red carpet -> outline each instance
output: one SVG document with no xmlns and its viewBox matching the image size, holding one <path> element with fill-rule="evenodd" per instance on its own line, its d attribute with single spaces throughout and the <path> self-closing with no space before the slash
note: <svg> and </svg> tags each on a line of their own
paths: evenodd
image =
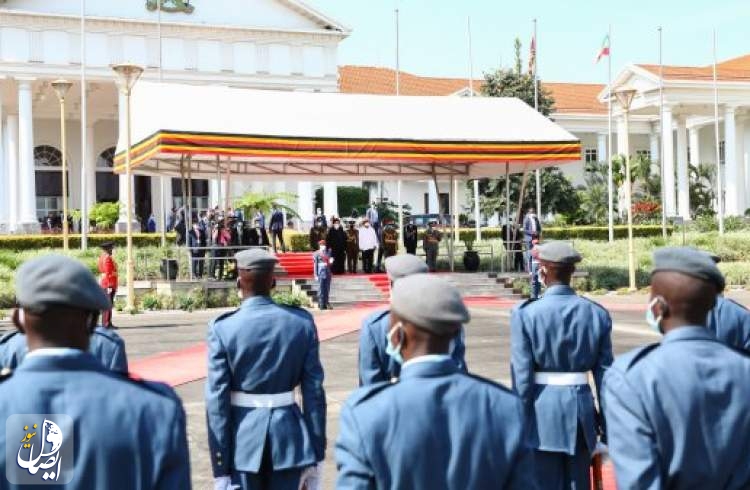
<svg viewBox="0 0 750 490">
<path fill-rule="evenodd" d="M 307 278 L 313 276 L 313 267 L 312 252 L 289 252 L 285 253 L 276 254 L 279 261 L 279 267 L 285 271 L 287 275 L 296 278 Z"/>
<path fill-rule="evenodd" d="M 368 280 L 377 288 L 387 297 L 390 293 L 390 281 L 386 273 L 382 273 L 367 275 Z"/>
</svg>

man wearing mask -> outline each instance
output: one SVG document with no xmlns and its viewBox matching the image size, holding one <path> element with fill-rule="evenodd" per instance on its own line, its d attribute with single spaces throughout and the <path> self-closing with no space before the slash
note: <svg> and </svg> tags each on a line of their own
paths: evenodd
<svg viewBox="0 0 750 490">
<path fill-rule="evenodd" d="M 391 327 L 391 313 L 389 308 L 376 312 L 367 317 L 362 323 L 359 342 L 359 382 L 360 386 L 368 385 L 398 378 L 402 366 L 395 361 L 388 354 L 387 334 Z M 385 260 L 385 266 L 392 290 L 396 281 L 411 275 L 424 273 L 428 271 L 425 262 L 411 254 L 404 254 L 391 257 Z M 455 338 L 451 340 L 449 354 L 461 371 L 466 372 L 467 368 L 465 357 L 464 331 L 462 326 Z"/>
<path fill-rule="evenodd" d="M 321 208 L 317 208 L 316 211 L 315 221 L 320 223 L 322 227 L 327 229 L 328 227 L 328 222 Z"/>
<path fill-rule="evenodd" d="M 347 237 L 346 233 L 341 226 L 340 219 L 336 217 L 332 219 L 332 225 L 325 238 L 326 243 L 331 252 L 331 255 L 334 261 L 331 267 L 333 274 L 341 274 L 345 272 L 346 251 L 347 243 Z"/>
<path fill-rule="evenodd" d="M 427 265 L 430 272 L 435 272 L 437 269 L 437 260 L 439 249 L 439 244 L 442 239 L 442 234 L 436 227 L 436 221 L 431 220 L 428 225 L 428 227 L 424 234 L 423 241 L 423 248 L 425 252 Z"/>
<path fill-rule="evenodd" d="M 540 239 L 542 230 L 541 223 L 536 214 L 534 208 L 529 207 L 523 223 L 524 241 L 526 246 L 527 256 L 532 247 L 532 240 L 536 239 Z M 528 259 L 526 264 L 528 267 Z"/>
<path fill-rule="evenodd" d="M 314 279 L 319 283 L 318 296 L 318 306 L 320 310 L 331 309 L 329 301 L 329 297 L 332 278 L 332 263 L 336 262 L 331 256 L 325 240 L 319 240 L 319 249 L 313 255 L 313 263 Z"/>
<path fill-rule="evenodd" d="M 112 307 L 117 290 L 118 284 L 117 265 L 113 257 L 113 252 L 114 242 L 105 242 L 100 245 L 102 252 L 98 260 L 98 270 L 100 274 L 100 283 L 110 301 L 109 307 L 102 311 L 102 327 L 112 329 L 116 328 L 112 322 Z"/>
<path fill-rule="evenodd" d="M 270 227 L 273 251 L 277 253 L 277 239 L 279 242 L 283 253 L 287 252 L 286 251 L 283 235 L 284 227 L 284 217 L 282 212 L 278 207 L 274 205 L 270 222 Z"/>
<path fill-rule="evenodd" d="M 415 274 L 396 281 L 392 292 L 390 325 L 386 337 L 388 354 L 402 367 L 398 380 L 365 386 L 354 392 L 342 407 L 336 453 L 338 472 L 337 489 L 527 489 L 532 488 L 530 477 L 535 469 L 530 466 L 529 451 L 524 443 L 525 423 L 522 402 L 505 388 L 490 381 L 461 371 L 449 354 L 451 342 L 469 319 L 469 313 L 457 289 L 439 277 L 425 274 Z"/>
<path fill-rule="evenodd" d="M 407 223 L 404 227 L 403 234 L 403 242 L 407 253 L 412 255 L 416 255 L 416 251 L 418 243 L 418 227 L 414 224 L 412 219 L 410 217 Z"/>
<path fill-rule="evenodd" d="M 308 489 L 319 488 L 321 463 L 325 459 L 326 437 L 326 400 L 323 385 L 324 373 L 319 357 L 319 342 L 313 317 L 303 309 L 275 304 L 270 295 L 275 284 L 274 271 L 277 258 L 263 249 L 250 249 L 235 255 L 239 273 L 237 284 L 243 301 L 239 309 L 223 314 L 210 323 L 208 331 L 208 374 L 206 384 L 206 403 L 209 449 L 216 490 L 227 490 L 238 484 L 243 489 L 296 490 L 306 485 Z M 301 386 L 302 407 L 296 405 L 294 388 Z"/>
<path fill-rule="evenodd" d="M 618 489 L 750 489 L 750 411 L 746 408 L 750 395 L 750 358 L 742 351 L 731 348 L 719 341 L 706 327 L 706 319 L 725 283 L 722 273 L 705 253 L 686 247 L 660 248 L 654 252 L 646 324 L 663 335 L 660 342 L 636 349 L 617 358 L 604 377 L 603 396 L 610 456 L 614 463 Z"/>
<path fill-rule="evenodd" d="M 520 397 L 530 418 L 527 445 L 534 450 L 535 476 L 538 489 L 590 490 L 590 460 L 597 447 L 597 435 L 605 435 L 602 418 L 598 416 L 593 395 L 589 385 L 589 373 L 593 374 L 597 394 L 600 394 L 604 373 L 612 363 L 611 320 L 607 311 L 598 304 L 577 295 L 570 285 L 572 275 L 581 257 L 567 242 L 551 241 L 537 246 L 541 281 L 547 288 L 543 297 L 537 300 L 531 299 L 513 308 L 511 316 L 511 365 L 514 390 Z"/>
<path fill-rule="evenodd" d="M 196 278 L 201 278 L 204 273 L 204 264 L 206 241 L 206 235 L 199 222 L 194 222 L 191 230 L 188 234 L 188 244 L 192 261 L 192 267 L 193 273 Z"/>
<path fill-rule="evenodd" d="M 370 224 L 375 231 L 378 236 L 380 232 L 380 220 L 379 213 L 376 207 L 376 203 L 372 202 L 370 206 L 366 211 L 365 217 L 370 223 Z"/>
<path fill-rule="evenodd" d="M 722 289 L 717 296 L 715 305 L 708 314 L 706 326 L 719 340 L 730 346 L 750 353 L 750 311 L 744 306 L 724 296 Z M 720 257 L 714 254 L 709 254 L 709 257 L 716 263 L 720 263 Z"/>
<path fill-rule="evenodd" d="M 373 272 L 373 264 L 374 252 L 378 244 L 378 238 L 374 230 L 367 219 L 363 220 L 362 225 L 359 230 L 359 236 L 358 238 L 359 246 L 362 256 L 363 269 L 365 273 L 369 274 Z"/>
<path fill-rule="evenodd" d="M 46 255 L 26 262 L 17 271 L 15 288 L 18 306 L 11 315 L 15 328 L 24 333 L 28 352 L 16 370 L 4 372 L 0 379 L 0 417 L 9 422 L 14 414 L 46 414 L 42 417 L 23 415 L 24 424 L 38 423 L 38 436 L 31 440 L 32 449 L 23 449 L 15 432 L 25 425 L 8 423 L 0 436 L 2 446 L 14 452 L 14 459 L 0 458 L 3 488 L 44 488 L 51 472 L 55 488 L 126 490 L 139 488 L 162 489 L 190 489 L 191 481 L 185 415 L 179 399 L 172 388 L 160 383 L 134 380 L 108 370 L 88 352 L 99 312 L 108 308 L 109 300 L 89 270 L 77 261 L 58 255 Z M 36 456 L 42 448 L 55 440 L 54 436 L 62 441 L 53 469 L 32 473 L 16 463 L 16 446 L 19 459 L 33 451 Z M 43 436 L 49 422 L 53 423 L 59 431 Z M 49 459 L 41 458 L 42 468 L 49 468 Z M 9 485 L 8 480 L 30 484 Z M 40 469 L 38 464 L 31 462 L 32 468 Z"/>
<path fill-rule="evenodd" d="M 347 269 L 349 273 L 357 273 L 357 264 L 359 252 L 359 235 L 358 231 L 355 227 L 355 223 L 352 219 L 348 224 L 348 228 L 346 232 L 346 251 Z"/>
</svg>

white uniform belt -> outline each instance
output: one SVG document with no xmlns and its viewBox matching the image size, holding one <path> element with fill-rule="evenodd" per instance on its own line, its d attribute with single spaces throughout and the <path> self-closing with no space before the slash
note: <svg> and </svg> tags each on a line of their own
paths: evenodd
<svg viewBox="0 0 750 490">
<path fill-rule="evenodd" d="M 249 408 L 277 408 L 289 406 L 295 403 L 293 391 L 273 394 L 254 394 L 235 391 L 231 391 L 231 405 L 234 406 Z"/>
<path fill-rule="evenodd" d="M 546 385 L 566 386 L 577 385 L 584 385 L 588 384 L 588 372 L 536 372 L 534 376 L 535 384 Z"/>
</svg>

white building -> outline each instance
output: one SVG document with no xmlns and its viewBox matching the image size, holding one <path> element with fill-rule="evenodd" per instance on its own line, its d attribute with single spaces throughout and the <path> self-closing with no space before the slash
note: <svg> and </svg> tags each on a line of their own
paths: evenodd
<svg viewBox="0 0 750 490">
<path fill-rule="evenodd" d="M 664 149 L 666 204 L 667 214 L 690 218 L 689 210 L 688 165 L 716 164 L 716 139 L 714 135 L 714 93 L 711 66 L 690 67 L 664 66 L 661 96 L 659 66 L 629 64 L 613 80 L 612 91 L 628 87 L 636 90 L 629 118 L 629 154 L 641 154 L 658 163 L 661 159 L 661 141 L 665 142 Z M 750 54 L 718 63 L 719 137 L 719 151 L 723 172 L 725 211 L 727 215 L 741 215 L 750 205 L 746 190 L 750 188 L 750 120 Z M 608 152 L 608 109 L 606 103 L 607 88 L 604 84 L 556 83 L 543 83 L 555 100 L 555 108 L 550 117 L 563 127 L 580 138 L 582 145 L 582 163 L 566 164 L 560 167 L 577 184 L 583 184 L 583 161 L 606 161 Z M 341 91 L 353 93 L 395 94 L 395 73 L 392 69 L 360 66 L 344 66 L 339 69 Z M 426 95 L 465 96 L 469 94 L 469 80 L 425 77 L 402 72 L 400 76 L 400 94 L 405 95 Z M 412 204 L 415 212 L 436 212 L 424 196 L 435 195 L 429 182 L 404 184 L 404 200 Z M 624 154 L 625 133 L 623 110 L 613 102 L 612 154 Z M 660 127 L 660 103 L 663 99 L 664 131 Z M 384 192 L 392 197 L 396 186 L 388 184 Z M 481 79 L 472 83 L 475 93 L 479 92 Z"/>
<path fill-rule="evenodd" d="M 296 0 L 162 0 L 162 12 L 156 11 L 156 0 L 86 2 L 85 37 L 81 35 L 81 16 L 79 0 L 3 0 L 0 4 L 0 218 L 0 227 L 8 232 L 38 231 L 39 221 L 50 212 L 60 212 L 62 208 L 59 102 L 49 83 L 61 77 L 75 83 L 66 99 L 67 139 L 66 151 L 69 164 L 69 208 L 81 208 L 83 187 L 88 190 L 84 200 L 89 206 L 98 201 L 123 200 L 126 179 L 112 174 L 112 154 L 117 142 L 121 102 L 109 65 L 128 61 L 145 67 L 144 79 L 201 84 L 218 84 L 276 90 L 337 91 L 337 46 L 349 34 L 347 28 Z M 167 195 L 167 206 L 178 206 L 181 202 L 180 182 L 139 176 L 134 181 L 136 213 L 143 219 L 153 212 L 159 217 L 162 188 Z M 220 182 L 197 181 L 192 185 L 196 209 L 217 203 Z M 83 139 L 81 135 L 81 65 L 85 55 L 87 107 Z M 311 184 L 278 183 L 276 189 L 311 195 Z M 238 196 L 250 183 L 235 183 L 231 193 Z"/>
</svg>

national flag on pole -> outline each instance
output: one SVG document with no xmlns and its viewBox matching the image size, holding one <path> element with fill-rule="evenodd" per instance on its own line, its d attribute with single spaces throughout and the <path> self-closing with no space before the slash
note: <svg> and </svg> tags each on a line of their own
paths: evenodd
<svg viewBox="0 0 750 490">
<path fill-rule="evenodd" d="M 602 57 L 611 55 L 610 54 L 610 39 L 609 35 L 606 35 L 602 43 L 602 45 L 595 60 L 595 63 L 598 63 Z"/>
<path fill-rule="evenodd" d="M 528 69 L 529 74 L 533 75 L 535 71 L 536 57 L 536 45 L 535 36 L 533 36 L 531 40 L 530 47 L 530 51 Z"/>
</svg>

